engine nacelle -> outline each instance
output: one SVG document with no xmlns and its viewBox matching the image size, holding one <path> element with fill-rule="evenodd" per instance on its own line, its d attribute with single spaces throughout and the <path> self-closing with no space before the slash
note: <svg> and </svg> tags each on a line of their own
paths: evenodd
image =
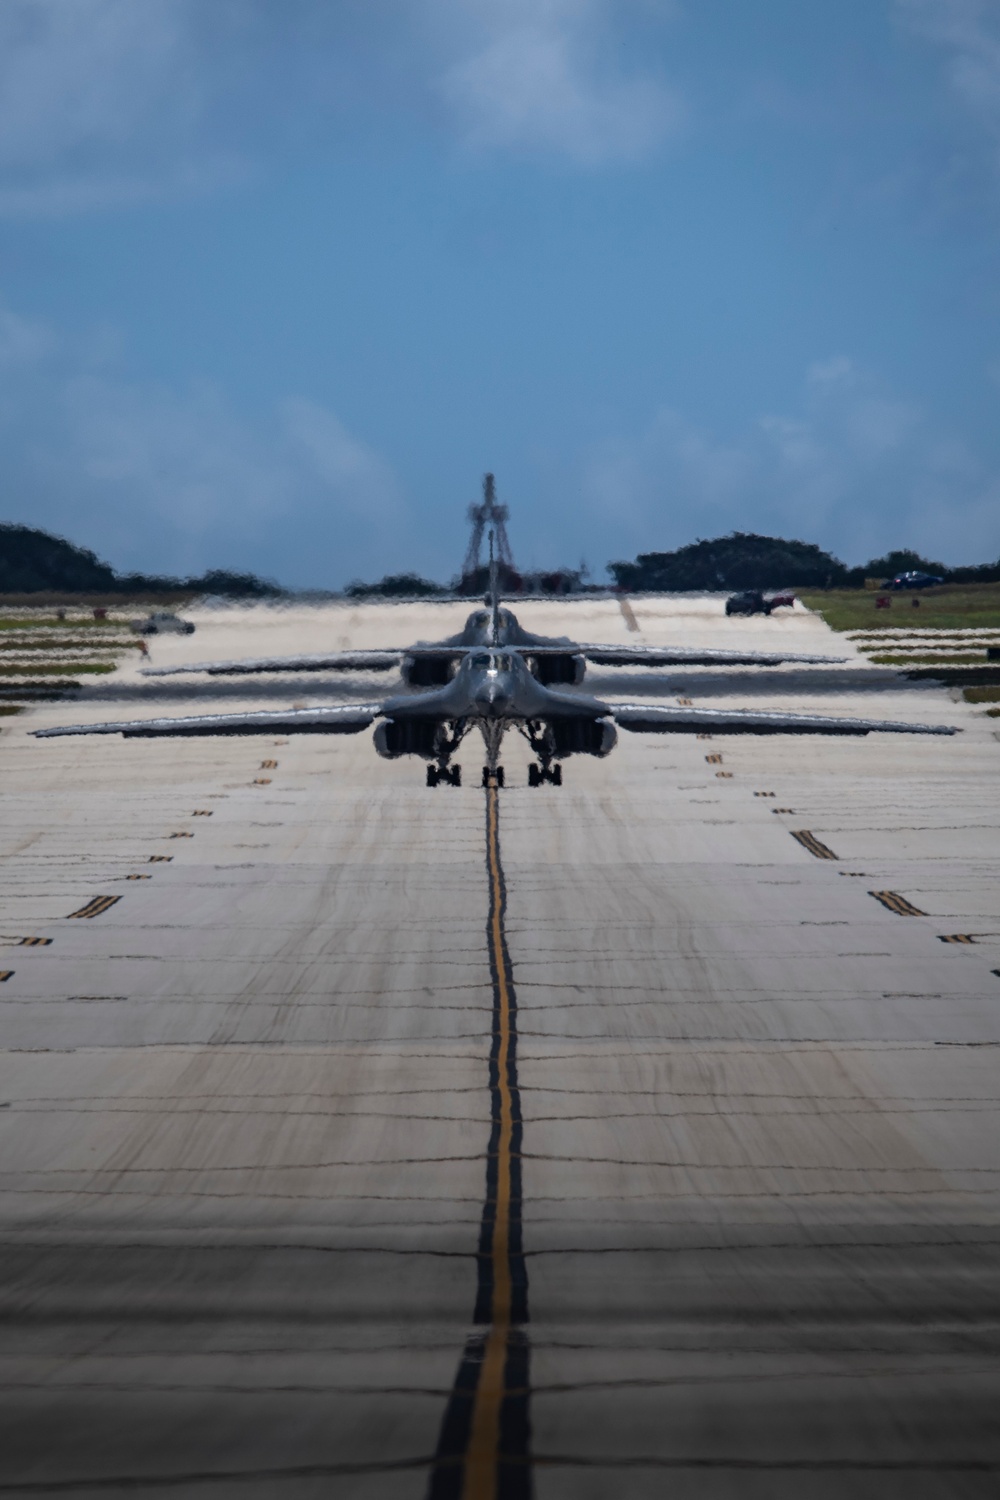
<svg viewBox="0 0 1000 1500">
<path fill-rule="evenodd" d="M 577 686 L 583 682 L 586 669 L 586 661 L 583 655 L 568 653 L 564 655 L 540 655 L 530 658 L 534 676 L 543 685 L 567 684 Z"/>
<path fill-rule="evenodd" d="M 453 677 L 456 665 L 455 660 L 447 657 L 416 657 L 404 656 L 400 668 L 400 674 L 404 682 L 413 687 L 445 686 Z"/>
<path fill-rule="evenodd" d="M 439 742 L 446 733 L 443 725 L 433 719 L 406 719 L 400 720 L 384 719 L 376 727 L 374 733 L 374 744 L 377 752 L 382 758 L 393 759 L 406 755 L 417 755 L 430 760 L 436 759 L 439 752 Z"/>
<path fill-rule="evenodd" d="M 549 724 L 555 756 L 561 759 L 573 754 L 587 754 L 603 758 L 611 752 L 617 743 L 617 727 L 610 718 L 592 719 L 553 719 Z"/>
</svg>

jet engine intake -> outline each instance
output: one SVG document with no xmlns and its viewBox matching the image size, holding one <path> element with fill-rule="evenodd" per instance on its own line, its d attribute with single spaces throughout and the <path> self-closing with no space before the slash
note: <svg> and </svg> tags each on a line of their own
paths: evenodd
<svg viewBox="0 0 1000 1500">
<path fill-rule="evenodd" d="M 573 754 L 588 754 L 602 758 L 610 754 L 617 742 L 617 729 L 611 718 L 587 719 L 581 718 L 552 719 L 548 725 L 554 747 L 554 757 L 563 758 Z"/>
<path fill-rule="evenodd" d="M 533 674 L 542 685 L 567 684 L 578 686 L 583 682 L 586 669 L 586 661 L 583 654 L 568 654 L 562 655 L 540 655 L 529 658 Z"/>
<path fill-rule="evenodd" d="M 374 744 L 377 752 L 382 758 L 393 759 L 406 755 L 417 755 L 429 760 L 437 759 L 442 738 L 446 738 L 446 730 L 440 722 L 435 720 L 406 718 L 401 720 L 384 719 L 376 727 L 374 733 Z"/>
<path fill-rule="evenodd" d="M 400 674 L 404 682 L 413 687 L 429 687 L 446 685 L 454 675 L 456 660 L 447 656 L 435 657 L 420 657 L 404 656 L 400 668 Z"/>
</svg>

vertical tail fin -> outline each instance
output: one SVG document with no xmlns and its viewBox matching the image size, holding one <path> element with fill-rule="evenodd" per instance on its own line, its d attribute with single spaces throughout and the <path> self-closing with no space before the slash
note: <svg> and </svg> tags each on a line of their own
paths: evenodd
<svg viewBox="0 0 1000 1500">
<path fill-rule="evenodd" d="M 489 535 L 489 599 L 491 611 L 491 628 L 492 644 L 497 647 L 500 643 L 499 599 L 498 580 L 498 573 L 494 547 L 494 532 L 491 528 Z"/>
</svg>

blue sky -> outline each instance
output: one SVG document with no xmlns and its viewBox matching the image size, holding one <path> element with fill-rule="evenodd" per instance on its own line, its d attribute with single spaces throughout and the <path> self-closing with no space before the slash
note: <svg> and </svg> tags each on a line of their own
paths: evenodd
<svg viewBox="0 0 1000 1500">
<path fill-rule="evenodd" d="M 899 545 L 951 562 L 996 559 L 1000 542 L 1000 0 L 393 0 L 3 0 L 0 28 L 0 517 L 56 529 L 121 567 L 185 573 L 211 566 L 250 568 L 292 585 L 331 586 L 408 567 L 445 579 L 458 569 L 483 470 L 495 470 L 517 560 L 527 566 L 605 562 L 741 528 L 801 537 L 855 562 Z"/>
</svg>

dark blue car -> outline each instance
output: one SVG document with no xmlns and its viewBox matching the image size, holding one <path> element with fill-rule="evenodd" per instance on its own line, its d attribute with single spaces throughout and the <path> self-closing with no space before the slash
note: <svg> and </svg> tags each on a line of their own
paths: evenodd
<svg viewBox="0 0 1000 1500">
<path fill-rule="evenodd" d="M 921 589 L 941 584 L 945 581 L 942 577 L 918 571 L 908 571 L 896 575 L 893 579 L 886 583 L 884 587 L 894 590 L 915 589 Z"/>
</svg>

